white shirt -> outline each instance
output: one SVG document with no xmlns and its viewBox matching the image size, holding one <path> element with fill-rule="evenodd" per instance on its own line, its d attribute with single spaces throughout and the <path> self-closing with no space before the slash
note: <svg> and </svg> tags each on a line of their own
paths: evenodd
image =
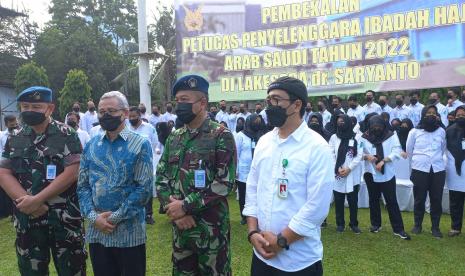
<svg viewBox="0 0 465 276">
<path fill-rule="evenodd" d="M 442 122 L 445 127 L 447 127 L 449 123 L 448 122 L 447 115 L 448 117 L 448 111 L 447 107 L 442 104 L 439 101 L 438 103 L 437 101 L 436 106 L 438 110 L 438 114 L 440 115 L 441 119 Z"/>
<path fill-rule="evenodd" d="M 323 112 L 319 112 L 321 115 L 323 119 L 323 127 L 327 125 L 326 124 L 330 122 L 332 115 L 328 110 L 324 110 Z"/>
<path fill-rule="evenodd" d="M 229 113 L 228 121 L 226 121 L 227 125 L 228 125 L 228 129 L 232 132 L 236 132 L 236 128 L 238 116 L 238 114 L 232 113 L 230 115 Z"/>
<path fill-rule="evenodd" d="M 308 123 L 308 121 L 311 116 L 311 114 L 314 112 L 309 111 L 311 112 L 307 112 L 307 110 L 304 114 L 303 118 L 306 123 Z"/>
<path fill-rule="evenodd" d="M 363 108 L 359 105 L 357 105 L 356 109 L 349 108 L 347 112 L 347 115 L 350 117 L 355 117 L 357 118 L 357 122 L 359 122 L 363 121 Z"/>
<path fill-rule="evenodd" d="M 98 122 L 98 116 L 96 111 L 95 111 L 92 113 L 89 112 L 91 111 L 86 111 L 84 115 L 81 119 L 82 130 L 86 131 L 86 132 L 90 133 L 91 128 L 92 128 L 94 123 Z"/>
<path fill-rule="evenodd" d="M 246 182 L 250 169 L 252 161 L 252 150 L 256 145 L 253 143 L 251 138 L 250 138 L 241 131 L 235 135 L 235 140 L 237 152 L 237 162 L 236 179 L 241 182 Z"/>
<path fill-rule="evenodd" d="M 6 144 L 7 140 L 9 136 L 8 130 L 3 130 L 5 131 L 0 131 L 0 157 L 4 150 L 4 148 Z"/>
<path fill-rule="evenodd" d="M 456 108 L 464 104 L 459 100 L 457 98 L 452 104 L 448 104 L 447 107 L 449 113 L 456 110 Z"/>
<path fill-rule="evenodd" d="M 83 118 L 85 114 L 81 112 L 79 112 L 80 119 L 79 122 L 79 127 L 82 128 L 83 121 L 82 118 Z M 66 114 L 65 119 L 64 123 L 65 121 L 66 125 L 68 121 L 68 114 Z"/>
<path fill-rule="evenodd" d="M 403 120 L 407 118 L 410 118 L 410 109 L 405 105 L 401 106 L 403 107 L 396 106 L 393 110 L 392 115 L 394 117 L 390 119 L 392 119 L 396 118 L 402 121 Z"/>
<path fill-rule="evenodd" d="M 428 173 L 429 173 L 432 166 L 434 173 L 446 170 L 445 169 L 445 163 L 443 157 L 446 148 L 445 131 L 442 127 L 440 127 L 433 132 L 428 132 L 422 129 L 412 129 L 409 133 L 406 144 L 406 151 L 411 161 L 411 168 L 417 170 Z"/>
<path fill-rule="evenodd" d="M 85 131 L 79 128 L 76 131 L 80 140 L 83 150 L 88 141 L 89 143 L 90 138 L 89 134 Z"/>
<path fill-rule="evenodd" d="M 154 155 L 159 142 L 158 140 L 158 136 L 155 128 L 150 124 L 142 121 L 140 125 L 136 128 L 131 125 L 129 127 L 130 130 L 148 139 L 151 144 L 153 153 Z"/>
<path fill-rule="evenodd" d="M 351 139 L 349 142 L 349 146 L 354 145 L 357 140 L 357 155 L 353 156 L 353 154 L 347 153 L 345 161 L 341 168 L 349 168 L 351 171 L 347 177 L 340 178 L 338 175 L 336 178 L 333 189 L 340 193 L 349 193 L 353 191 L 353 186 L 359 185 L 361 181 L 361 163 L 363 156 L 363 148 L 360 142 L 360 137 L 356 137 L 356 139 Z M 332 168 L 334 173 L 334 170 L 338 154 L 338 150 L 341 142 L 341 139 L 337 137 L 334 133 L 329 140 L 329 144 L 334 160 Z"/>
<path fill-rule="evenodd" d="M 262 118 L 263 119 L 265 124 L 268 124 L 267 115 L 265 110 L 266 109 L 262 110 L 259 114 Z"/>
<path fill-rule="evenodd" d="M 149 117 L 150 116 L 145 113 L 141 113 L 140 117 L 142 118 L 140 119 L 146 119 L 148 122 Z"/>
<path fill-rule="evenodd" d="M 219 123 L 224 122 L 228 123 L 229 121 L 229 114 L 227 112 L 220 110 L 215 117 L 216 121 Z"/>
<path fill-rule="evenodd" d="M 238 120 L 239 118 L 243 118 L 245 121 L 247 118 L 248 117 L 252 114 L 250 112 L 246 112 L 246 114 L 242 113 L 238 113 L 237 116 Z"/>
<path fill-rule="evenodd" d="M 91 139 L 96 136 L 104 135 L 105 133 L 105 131 L 100 127 L 102 126 L 98 125 L 96 126 L 91 128 L 90 132 L 89 130 L 89 135 Z"/>
<path fill-rule="evenodd" d="M 175 122 L 177 118 L 177 115 L 172 113 L 167 112 L 162 115 L 161 121 L 166 122 L 172 121 Z"/>
<path fill-rule="evenodd" d="M 156 125 L 160 122 L 162 122 L 162 116 L 160 114 L 157 116 L 153 114 L 151 114 L 148 119 L 149 123 L 154 127 L 156 127 Z"/>
<path fill-rule="evenodd" d="M 377 113 L 378 115 L 382 113 L 381 108 L 377 103 L 373 102 L 370 104 L 365 104 L 362 108 L 362 120 L 364 120 L 366 116 L 367 115 L 371 113 Z"/>
<path fill-rule="evenodd" d="M 461 192 L 465 192 L 465 161 L 462 162 L 461 170 L 461 174 L 460 177 L 457 173 L 455 163 L 455 159 L 451 153 L 447 150 L 446 152 L 447 156 L 446 177 L 446 182 L 449 190 L 457 191 Z"/>
<path fill-rule="evenodd" d="M 384 164 L 384 174 L 376 170 L 376 164 L 371 162 L 366 161 L 364 166 L 365 172 L 372 173 L 374 182 L 382 183 L 383 182 L 387 182 L 392 179 L 395 175 L 395 167 L 393 163 L 400 158 L 400 154 L 402 150 L 397 134 L 394 134 L 385 141 L 382 144 L 385 159 L 387 156 L 391 161 Z M 367 140 L 362 137 L 360 142 L 363 143 L 363 148 L 364 154 L 372 155 L 376 155 L 376 146 Z"/>
<path fill-rule="evenodd" d="M 273 259 L 265 260 L 255 251 L 255 255 L 265 263 L 280 270 L 290 272 L 301 270 L 322 259 L 323 253 L 320 226 L 328 214 L 332 193 L 332 187 L 334 180 L 333 162 L 328 144 L 319 134 L 308 128 L 306 124 L 304 122 L 286 139 L 280 139 L 278 135 L 278 127 L 262 136 L 257 144 L 246 186 L 246 200 L 243 215 L 257 218 L 259 229 L 277 234 L 287 227 L 304 238 L 291 244 L 289 250 L 282 250 Z M 278 186 L 277 179 L 282 178 L 282 162 L 284 158 L 288 160 L 285 177 L 289 182 L 287 189 L 288 193 L 286 199 L 278 198 Z"/>
<path fill-rule="evenodd" d="M 409 118 L 412 122 L 415 128 L 417 126 L 420 121 L 421 117 L 421 112 L 424 107 L 424 105 L 420 103 L 418 103 L 415 105 L 410 104 L 408 107 L 410 109 Z"/>
</svg>

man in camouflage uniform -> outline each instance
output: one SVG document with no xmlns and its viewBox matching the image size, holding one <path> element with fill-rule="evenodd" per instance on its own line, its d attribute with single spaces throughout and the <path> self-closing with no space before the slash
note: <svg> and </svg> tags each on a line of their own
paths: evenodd
<svg viewBox="0 0 465 276">
<path fill-rule="evenodd" d="M 176 98 L 177 104 L 176 115 L 186 125 L 169 136 L 166 142 L 164 152 L 157 169 L 157 177 L 156 184 L 158 197 L 168 216 L 173 222 L 173 275 L 231 275 L 230 233 L 229 212 L 227 197 L 234 187 L 236 165 L 236 150 L 233 136 L 229 130 L 210 120 L 207 113 L 208 97 L 208 82 L 200 76 L 190 75 L 179 79 L 173 87 L 173 94 Z"/>
<path fill-rule="evenodd" d="M 23 128 L 8 139 L 0 164 L 0 185 L 12 199 L 16 206 L 14 212 L 14 223 L 16 230 L 16 248 L 19 270 L 22 275 L 49 275 L 50 250 L 58 275 L 85 275 L 86 269 L 86 255 L 83 238 L 83 220 L 80 212 L 76 190 L 76 186 L 81 150 L 81 146 L 78 136 L 74 130 L 67 126 L 54 120 L 50 117 L 54 109 L 52 102 L 52 91 L 44 87 L 31 87 L 19 94 L 17 98 L 21 109 Z"/>
</svg>

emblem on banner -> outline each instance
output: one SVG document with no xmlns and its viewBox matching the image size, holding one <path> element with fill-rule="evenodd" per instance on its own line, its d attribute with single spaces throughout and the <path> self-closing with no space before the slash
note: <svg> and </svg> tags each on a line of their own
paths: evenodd
<svg viewBox="0 0 465 276">
<path fill-rule="evenodd" d="M 185 6 L 183 4 L 183 7 L 186 13 L 184 21 L 184 24 L 186 28 L 189 32 L 194 31 L 201 31 L 203 26 L 203 22 L 204 20 L 202 15 L 201 12 L 203 5 L 200 5 L 197 9 L 191 10 Z"/>
</svg>

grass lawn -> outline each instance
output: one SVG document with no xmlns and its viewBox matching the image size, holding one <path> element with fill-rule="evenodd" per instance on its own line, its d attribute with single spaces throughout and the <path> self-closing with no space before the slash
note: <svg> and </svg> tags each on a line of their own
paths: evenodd
<svg viewBox="0 0 465 276">
<path fill-rule="evenodd" d="M 369 221 L 369 214 L 368 209 L 360 209 L 359 216 L 360 226 L 363 232 L 361 235 L 356 235 L 349 231 L 339 234 L 335 231 L 334 209 L 332 207 L 328 220 L 328 227 L 322 230 L 322 235 L 324 247 L 324 270 L 326 275 L 465 275 L 465 234 L 455 238 L 446 237 L 450 224 L 450 215 L 444 215 L 441 224 L 441 228 L 445 237 L 439 240 L 432 237 L 429 232 L 430 224 L 429 215 L 425 215 L 424 232 L 418 236 L 412 235 L 412 241 L 405 241 L 393 236 L 388 219 L 387 212 L 383 209 L 383 230 L 377 234 L 368 233 Z M 148 227 L 147 258 L 147 275 L 171 275 L 171 226 L 164 216 L 156 214 L 156 224 Z M 230 201 L 232 236 L 232 265 L 234 275 L 249 275 L 251 256 L 251 248 L 246 239 L 246 225 L 241 227 L 237 201 L 231 196 Z M 0 276 L 18 275 L 14 246 L 14 231 L 9 219 L 1 219 L 0 224 Z M 402 213 L 407 232 L 411 229 L 413 221 L 413 213 Z M 88 274 L 93 275 L 89 259 L 88 261 Z M 154 200 L 154 210 L 158 210 L 158 202 Z M 349 212 L 346 208 L 346 219 Z M 52 268 L 52 275 L 56 275 Z"/>
</svg>

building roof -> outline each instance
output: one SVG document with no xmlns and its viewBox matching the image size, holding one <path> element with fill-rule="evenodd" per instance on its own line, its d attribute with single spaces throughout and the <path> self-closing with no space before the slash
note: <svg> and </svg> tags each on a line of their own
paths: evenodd
<svg viewBox="0 0 465 276">
<path fill-rule="evenodd" d="M 3 7 L 0 6 L 0 19 L 6 18 L 9 17 L 25 16 L 25 14 L 15 11 L 14 10 Z"/>
</svg>

